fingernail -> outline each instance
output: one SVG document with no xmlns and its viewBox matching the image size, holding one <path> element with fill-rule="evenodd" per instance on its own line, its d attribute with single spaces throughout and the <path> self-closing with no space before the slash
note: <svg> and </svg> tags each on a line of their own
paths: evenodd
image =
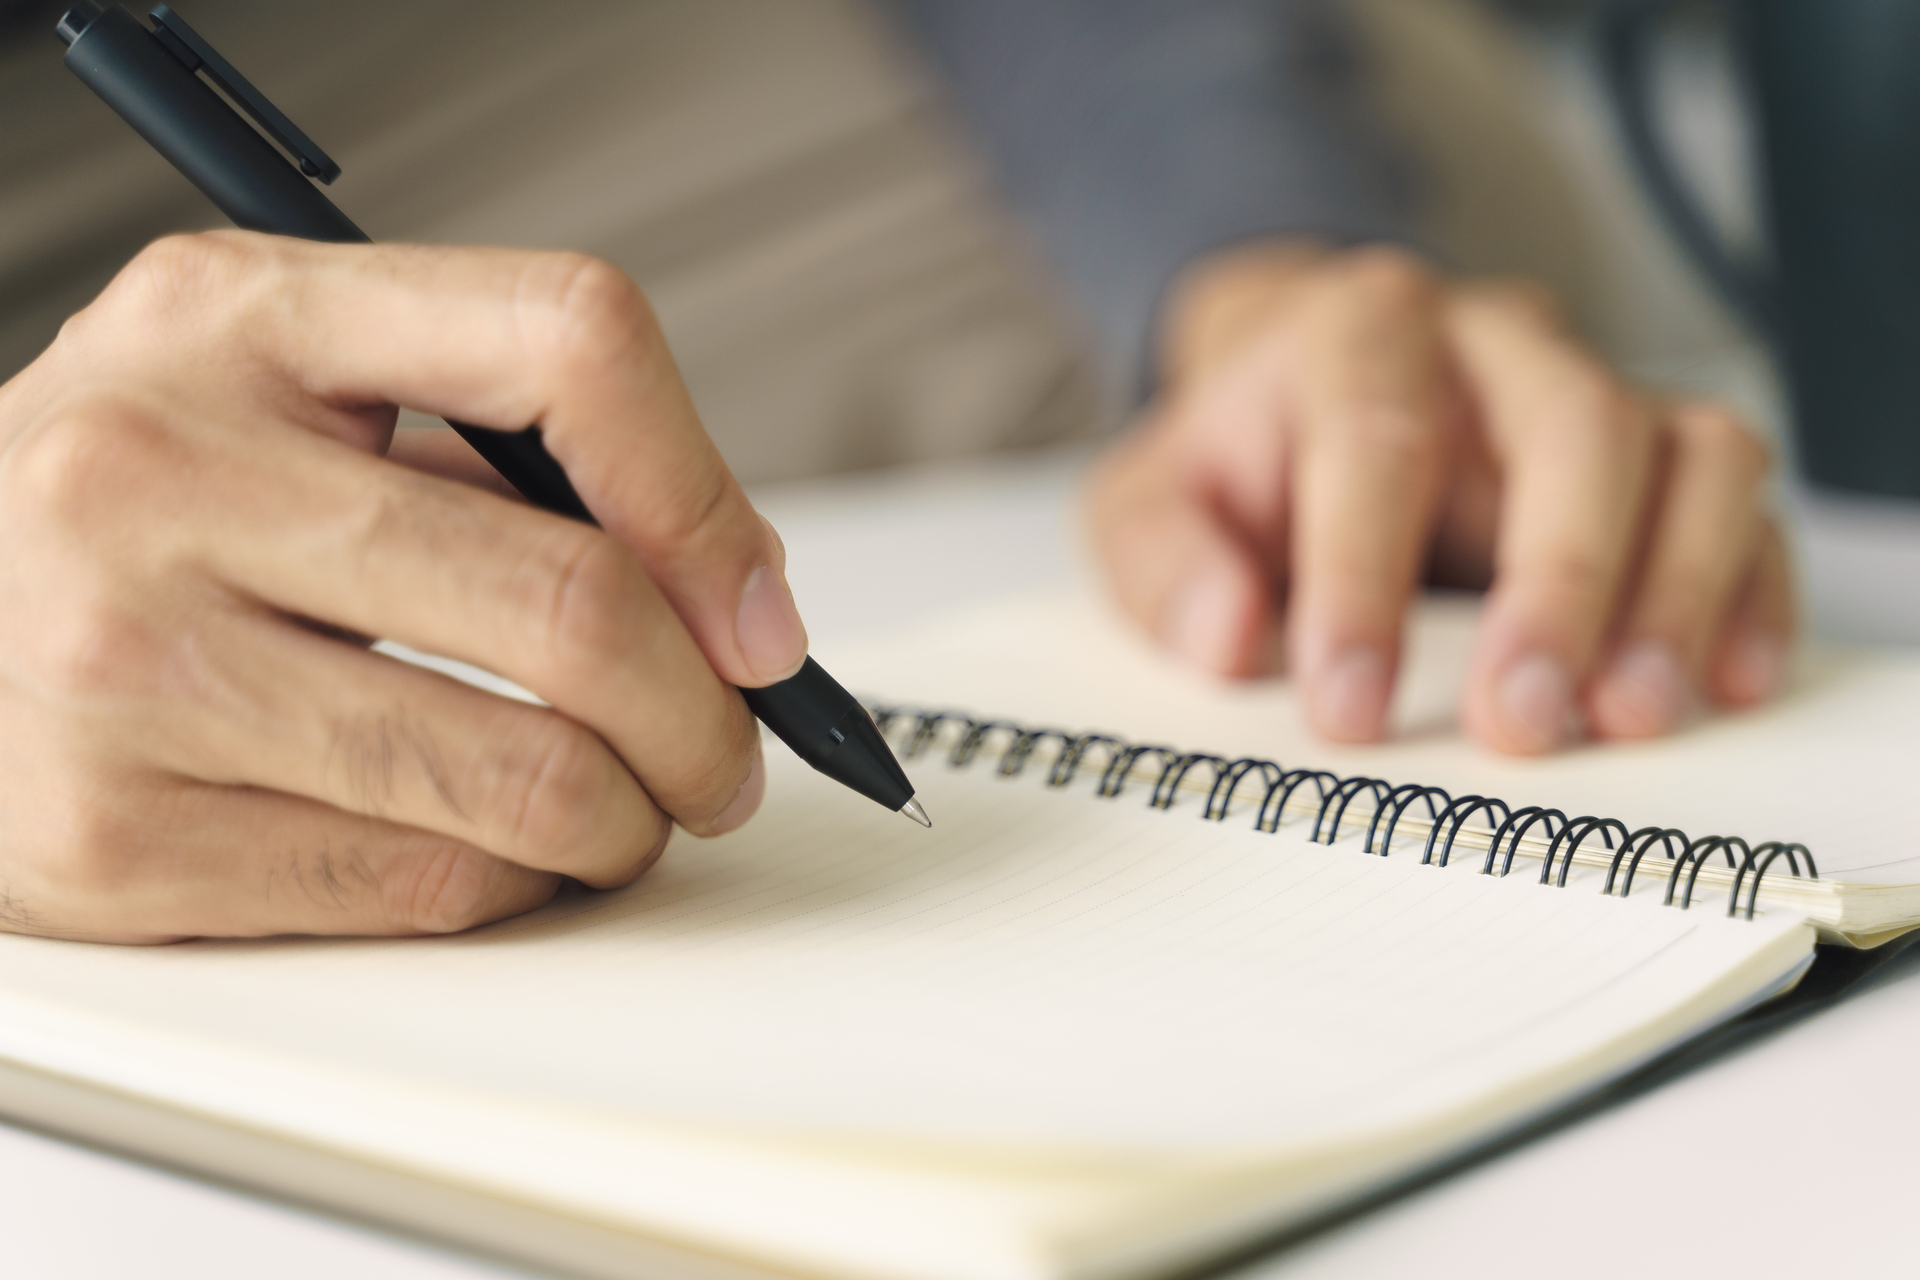
<svg viewBox="0 0 1920 1280">
<path fill-rule="evenodd" d="M 1739 700 L 1756 702 L 1771 697 L 1778 689 L 1785 675 L 1788 647 L 1778 636 L 1757 629 L 1748 631 L 1735 642 L 1729 656 L 1728 684 L 1730 692 Z"/>
<path fill-rule="evenodd" d="M 757 750 L 748 776 L 733 799 L 709 825 L 705 834 L 711 836 L 721 835 L 738 828 L 754 815 L 764 798 L 765 786 L 764 756 Z"/>
<path fill-rule="evenodd" d="M 1390 690 L 1385 656 L 1372 646 L 1357 646 L 1341 651 L 1323 666 L 1311 689 L 1313 719 L 1322 733 L 1341 741 L 1370 741 L 1379 737 L 1385 717 Z"/>
<path fill-rule="evenodd" d="M 1543 751 L 1557 746 L 1569 736 L 1573 714 L 1571 681 L 1563 665 L 1550 655 L 1534 653 L 1522 657 L 1510 665 L 1497 685 L 1497 701 L 1508 727 L 1524 750 Z"/>
<path fill-rule="evenodd" d="M 1608 722 L 1604 730 L 1631 736 L 1650 736 L 1666 732 L 1680 720 L 1690 699 L 1690 687 L 1677 656 L 1667 643 L 1651 639 L 1638 641 L 1623 649 L 1611 664 L 1600 687 L 1598 700 Z"/>
<path fill-rule="evenodd" d="M 807 634 L 785 581 L 767 565 L 754 568 L 743 590 L 736 620 L 736 639 L 749 668 L 757 678 L 770 682 L 786 678 L 798 670 L 807 652 Z"/>
<path fill-rule="evenodd" d="M 1235 583 L 1227 575 L 1196 573 L 1176 591 L 1167 609 L 1161 635 L 1170 648 L 1190 662 L 1220 674 L 1232 674 L 1235 665 L 1241 603 Z"/>
</svg>

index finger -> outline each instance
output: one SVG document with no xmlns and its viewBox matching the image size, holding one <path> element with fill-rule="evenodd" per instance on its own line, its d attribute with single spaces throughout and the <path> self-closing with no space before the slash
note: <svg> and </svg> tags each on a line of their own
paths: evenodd
<svg viewBox="0 0 1920 1280">
<path fill-rule="evenodd" d="M 1292 663 L 1302 680 L 1310 717 L 1320 732 L 1340 740 L 1371 740 L 1383 732 L 1401 632 L 1436 510 L 1444 462 L 1443 446 L 1451 395 L 1434 286 L 1408 258 L 1377 249 L 1361 256 L 1330 282 L 1302 334 L 1301 387 L 1297 402 L 1299 447 L 1298 515 L 1288 619 Z"/>
<path fill-rule="evenodd" d="M 298 418 L 392 402 L 484 427 L 515 431 L 535 423 L 595 519 L 644 563 L 717 672 L 733 685 L 758 686 L 792 675 L 805 656 L 806 636 L 784 579 L 784 554 L 703 430 L 649 304 L 630 279 L 606 262 L 580 254 L 398 245 L 323 245 L 238 231 L 165 240 L 148 251 L 129 288 L 143 288 L 173 315 L 187 310 L 212 317 L 223 358 L 243 360 L 258 372 L 276 406 Z"/>
</svg>

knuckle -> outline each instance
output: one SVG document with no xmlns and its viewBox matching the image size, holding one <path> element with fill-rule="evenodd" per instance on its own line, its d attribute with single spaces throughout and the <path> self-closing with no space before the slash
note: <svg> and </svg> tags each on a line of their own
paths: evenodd
<svg viewBox="0 0 1920 1280">
<path fill-rule="evenodd" d="M 649 544 L 654 548 L 692 550 L 711 538 L 723 538 L 727 532 L 749 530 L 756 536 L 744 498 L 730 483 L 725 470 L 699 465 L 700 459 L 689 458 L 676 476 L 664 476 L 653 501 L 636 513 L 646 532 Z"/>
<path fill-rule="evenodd" d="M 620 861 L 600 870 L 596 878 L 586 881 L 597 888 L 616 888 L 633 882 L 658 862 L 670 842 L 675 824 L 664 818 L 659 818 L 632 834 L 631 843 L 622 850 Z"/>
<path fill-rule="evenodd" d="M 1643 443 L 1650 439 L 1652 428 L 1645 406 L 1637 395 L 1601 367 L 1583 361 L 1580 366 L 1568 370 L 1554 390 L 1548 420 L 1559 435 L 1577 437 L 1598 434 L 1617 437 L 1627 444 Z"/>
<path fill-rule="evenodd" d="M 1730 410 L 1717 404 L 1701 403 L 1683 406 L 1674 416 L 1674 423 L 1687 447 L 1721 464 L 1734 466 L 1758 478 L 1771 472 L 1773 461 L 1771 446 L 1751 430 Z"/>
<path fill-rule="evenodd" d="M 535 600 L 527 615 L 541 626 L 540 647 L 555 677 L 564 682 L 589 681 L 616 665 L 636 644 L 642 625 L 635 603 L 644 598 L 648 581 L 638 563 L 610 537 L 596 531 L 568 529 L 535 556 L 524 577 Z"/>
<path fill-rule="evenodd" d="M 1539 328 L 1558 330 L 1564 327 L 1565 315 L 1560 301 L 1551 291 L 1535 282 L 1521 279 L 1505 279 L 1476 286 L 1472 291 L 1472 303 L 1513 323 Z"/>
<path fill-rule="evenodd" d="M 1349 287 L 1359 292 L 1378 306 L 1394 309 L 1412 309 L 1431 302 L 1437 291 L 1437 281 L 1432 271 L 1414 254 L 1394 246 L 1372 245 L 1351 251 L 1345 256 L 1343 272 Z"/>
<path fill-rule="evenodd" d="M 1192 455 L 1197 451 L 1183 435 L 1195 434 L 1204 415 L 1185 413 L 1166 407 L 1159 407 L 1106 448 L 1094 463 L 1083 482 L 1082 503 L 1091 516 L 1103 517 L 1110 512 L 1128 512 L 1170 492 L 1200 487 L 1203 483 Z M 1235 436 L 1233 444 L 1243 443 Z"/>
<path fill-rule="evenodd" d="M 513 847 L 533 854 L 542 865 L 551 865 L 558 856 L 575 850 L 592 840 L 611 788 L 604 754 L 586 732 L 553 715 L 529 716 L 487 768 L 496 776 L 489 780 L 488 794 L 510 797 L 508 837 Z"/>
<path fill-rule="evenodd" d="M 205 232 L 164 236 L 148 244 L 123 268 L 102 298 L 111 304 L 128 306 L 145 313 L 177 316 L 185 308 L 195 308 L 228 291 L 228 287 L 246 274 L 242 241 L 230 232 Z"/>
<path fill-rule="evenodd" d="M 134 289 L 168 291 L 195 282 L 212 267 L 223 250 L 220 241 L 214 236 L 195 234 L 178 234 L 164 236 L 149 243 L 130 260 L 118 278 Z"/>
<path fill-rule="evenodd" d="M 644 294 L 631 278 L 607 260 L 584 254 L 561 254 L 548 256 L 539 263 L 543 284 L 524 291 L 522 296 L 531 300 L 532 324 L 546 349 L 559 353 L 563 364 L 571 368 L 582 364 L 603 366 L 663 347 L 658 321 Z"/>
<path fill-rule="evenodd" d="M 437 502 L 431 479 L 401 467 L 387 467 L 379 473 L 377 482 L 359 486 L 349 497 L 332 502 L 315 515 L 356 563 L 372 563 L 388 546 L 424 544 L 438 548 L 455 544 L 460 533 L 480 534 L 480 528 L 469 510 Z"/>
<path fill-rule="evenodd" d="M 465 811 L 449 780 L 442 755 L 429 722 L 398 711 L 338 716 L 330 726 L 327 768 L 338 770 L 342 785 L 355 811 L 386 818 L 396 799 L 415 779 L 421 780 L 438 793 L 446 808 L 463 817 Z"/>
<path fill-rule="evenodd" d="M 149 625 L 128 608 L 99 594 L 92 594 L 47 621 L 37 667 L 43 687 L 64 701 L 83 704 L 152 693 L 163 683 L 162 673 L 168 669 L 170 656 Z"/>
<path fill-rule="evenodd" d="M 374 482 L 361 486 L 353 498 L 342 500 L 329 517 L 338 521 L 337 532 L 362 562 L 380 554 L 382 549 L 398 543 L 428 544 L 437 547 L 455 545 L 462 536 L 480 536 L 486 528 L 487 515 L 472 505 L 443 501 L 443 487 L 436 478 L 400 467 L 381 467 Z"/>
<path fill-rule="evenodd" d="M 169 334 L 169 344 L 219 342 L 232 338 L 264 303 L 292 309 L 286 271 L 273 269 L 300 251 L 265 237 L 229 230 L 165 236 L 146 245 L 128 261 L 90 304 L 64 322 L 52 348 L 89 369 L 124 357 L 151 357 L 155 333 Z"/>
<path fill-rule="evenodd" d="M 421 933 L 438 934 L 455 933 L 486 923 L 496 916 L 498 866 L 490 856 L 468 846 L 448 841 L 434 843 L 407 862 L 407 872 L 392 885 L 391 913 L 405 928 Z"/>
<path fill-rule="evenodd" d="M 1667 616 L 1674 619 L 1677 631 L 1690 632 L 1702 625 L 1704 615 L 1721 601 L 1728 586 L 1727 575 L 1712 564 L 1696 556 L 1671 557 L 1661 566 L 1657 590 L 1649 590 L 1649 597 L 1657 596 L 1657 603 Z"/>
<path fill-rule="evenodd" d="M 31 368 L 55 362 L 59 357 L 72 353 L 75 359 L 84 362 L 98 355 L 89 351 L 97 317 L 105 302 L 113 293 L 115 286 L 111 282 L 107 289 L 91 304 L 67 316 L 56 332 L 53 342 Z M 0 391 L 11 390 L 25 383 L 24 371 L 22 376 L 0 387 Z"/>
<path fill-rule="evenodd" d="M 52 837 L 39 854 L 29 858 L 26 869 L 39 886 L 44 900 L 92 908 L 118 900 L 135 879 L 141 844 L 138 833 L 101 805 L 85 803 L 74 794 L 43 797 L 38 818 Z"/>
<path fill-rule="evenodd" d="M 1615 568 L 1611 560 L 1594 550 L 1583 548 L 1563 547 L 1553 552 L 1546 565 L 1547 575 L 1561 594 L 1569 598 L 1589 600 L 1602 599 L 1611 592 L 1615 579 Z"/>
<path fill-rule="evenodd" d="M 200 689 L 205 685 L 207 660 L 190 628 L 165 626 L 169 611 L 146 608 L 166 565 L 166 522 L 146 518 L 154 494 L 170 487 L 154 481 L 179 468 L 183 446 L 144 412 L 114 399 L 95 399 L 65 410 L 21 439 L 0 464 L 0 535 L 11 551 L 5 581 L 10 593 L 34 603 L 33 625 L 16 631 L 26 642 L 16 650 L 45 689 L 63 697 L 83 699 Z"/>
<path fill-rule="evenodd" d="M 174 469 L 180 446 L 149 412 L 121 397 L 99 395 L 68 405 L 8 449 L 0 483 L 8 512 L 28 513 L 36 526 L 86 534 L 89 545 L 97 540 L 100 522 L 126 512 L 128 504 L 151 490 L 156 474 Z"/>
<path fill-rule="evenodd" d="M 630 869 L 631 877 L 636 878 L 652 867 L 666 850 L 672 834 L 672 827 L 670 823 L 663 822 L 658 824 L 644 848 L 639 851 L 639 855 Z"/>
<path fill-rule="evenodd" d="M 721 815 L 739 792 L 752 767 L 754 756 L 760 745 L 758 724 L 746 713 L 726 717 L 706 751 L 690 759 L 683 785 L 685 794 L 699 797 L 698 812 L 683 816 L 690 826 L 704 829 Z"/>
<path fill-rule="evenodd" d="M 34 754 L 28 771 L 10 776 L 0 808 L 0 930 L 106 940 L 159 941 L 174 932 L 180 901 L 168 902 L 167 885 L 176 882 L 179 864 L 171 847 L 176 831 L 199 818 L 197 788 L 153 787 L 121 762 L 103 758 L 84 729 L 34 722 Z M 13 728 L 26 728 L 9 713 Z"/>
<path fill-rule="evenodd" d="M 1430 418 L 1405 405 L 1383 401 L 1358 403 L 1345 415 L 1341 433 L 1347 448 L 1364 456 L 1370 467 L 1397 473 L 1409 470 L 1424 471 L 1437 465 L 1442 450 L 1439 434 Z"/>
</svg>

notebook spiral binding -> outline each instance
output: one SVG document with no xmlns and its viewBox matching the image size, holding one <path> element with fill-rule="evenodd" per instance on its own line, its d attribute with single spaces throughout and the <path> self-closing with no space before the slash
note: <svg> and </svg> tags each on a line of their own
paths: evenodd
<svg viewBox="0 0 1920 1280">
<path fill-rule="evenodd" d="M 1575 855 L 1586 841 L 1597 839 L 1612 855 L 1601 894 L 1627 897 L 1643 859 L 1657 845 L 1670 865 L 1662 904 L 1690 910 L 1697 876 L 1717 853 L 1734 872 L 1726 914 L 1740 915 L 1745 887 L 1744 918 L 1752 920 L 1762 880 L 1782 856 L 1794 877 L 1819 878 L 1813 855 L 1804 844 L 1773 841 L 1752 845 L 1740 837 L 1692 837 L 1678 828 L 1644 827 L 1632 831 L 1620 820 L 1534 806 L 1513 807 L 1498 798 L 1476 795 L 1452 796 L 1446 789 L 1304 768 L 1287 769 L 1273 760 L 1177 750 L 1098 733 L 1077 734 L 960 714 L 867 703 L 877 726 L 912 760 L 945 745 L 948 767 L 967 768 L 985 756 L 1001 776 L 1018 776 L 1048 754 L 1045 783 L 1063 789 L 1084 771 L 1100 768 L 1096 797 L 1117 799 L 1135 777 L 1151 781 L 1149 807 L 1170 810 L 1179 791 L 1206 792 L 1201 818 L 1225 823 L 1237 796 L 1258 797 L 1254 830 L 1276 832 L 1287 809 L 1313 816 L 1309 839 L 1332 846 L 1351 817 L 1352 828 L 1365 821 L 1364 853 L 1386 858 L 1403 827 L 1417 837 L 1425 829 L 1421 864 L 1446 867 L 1457 846 L 1485 848 L 1480 874 L 1508 875 L 1523 843 L 1543 861 L 1538 882 L 1564 888 Z M 1425 816 L 1408 814 L 1418 804 Z"/>
</svg>

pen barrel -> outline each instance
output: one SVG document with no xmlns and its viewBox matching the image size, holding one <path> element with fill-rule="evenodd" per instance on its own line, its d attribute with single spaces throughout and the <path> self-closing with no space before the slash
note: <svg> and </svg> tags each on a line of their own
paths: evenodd
<svg viewBox="0 0 1920 1280">
<path fill-rule="evenodd" d="M 369 239 L 260 134 L 123 8 L 108 5 L 73 38 L 64 57 L 67 66 L 233 221 L 243 228 L 328 242 L 364 242 Z"/>
<path fill-rule="evenodd" d="M 741 690 L 752 712 L 809 766 L 891 810 L 898 811 L 915 792 L 867 710 L 809 655 L 796 675 L 771 686 Z"/>
</svg>

